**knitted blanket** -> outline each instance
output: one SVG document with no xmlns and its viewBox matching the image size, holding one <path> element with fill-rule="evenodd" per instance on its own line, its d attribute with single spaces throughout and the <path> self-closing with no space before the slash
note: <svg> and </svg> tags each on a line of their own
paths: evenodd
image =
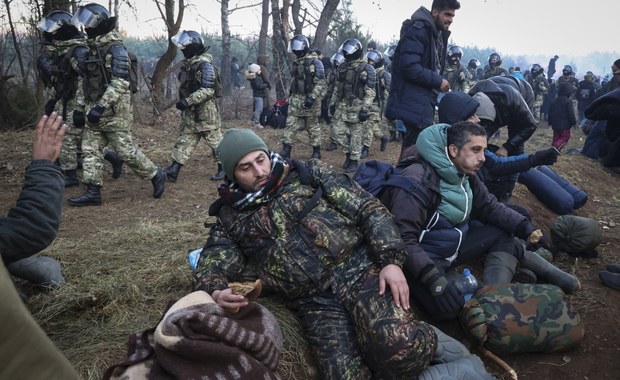
<svg viewBox="0 0 620 380">
<path fill-rule="evenodd" d="M 283 344 L 282 334 L 276 319 L 268 310 L 261 305 L 253 302 L 236 313 L 228 313 L 216 304 L 206 292 L 196 291 L 184 297 L 169 308 L 156 328 L 130 335 L 128 359 L 111 367 L 106 372 L 104 379 L 126 380 L 130 379 L 280 379 L 275 373 Z"/>
</svg>

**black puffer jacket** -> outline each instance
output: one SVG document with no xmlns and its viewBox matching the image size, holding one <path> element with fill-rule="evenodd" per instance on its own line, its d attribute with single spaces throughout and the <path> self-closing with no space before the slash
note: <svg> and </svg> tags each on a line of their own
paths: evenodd
<svg viewBox="0 0 620 380">
<path fill-rule="evenodd" d="M 493 135 L 499 128 L 507 125 L 508 133 L 508 139 L 502 146 L 512 155 L 516 153 L 518 148 L 522 146 L 533 134 L 537 127 L 537 123 L 532 114 L 529 106 L 528 101 L 533 101 L 533 92 L 530 85 L 526 82 L 513 77 L 493 77 L 488 79 L 479 81 L 469 92 L 470 96 L 483 91 L 494 103 L 497 114 L 492 126 L 486 128 L 489 136 Z"/>
</svg>

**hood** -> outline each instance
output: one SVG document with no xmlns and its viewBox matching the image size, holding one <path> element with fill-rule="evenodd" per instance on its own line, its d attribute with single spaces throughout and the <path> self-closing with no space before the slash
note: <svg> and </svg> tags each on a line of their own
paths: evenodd
<svg viewBox="0 0 620 380">
<path fill-rule="evenodd" d="M 438 117 L 440 123 L 453 124 L 459 121 L 465 120 L 474 115 L 478 109 L 480 103 L 466 93 L 458 91 L 452 91 L 445 94 L 442 98 L 438 106 Z"/>
<path fill-rule="evenodd" d="M 438 34 L 438 32 L 435 25 L 435 21 L 432 17 L 431 12 L 427 9 L 422 6 L 416 10 L 411 17 L 411 21 L 415 22 L 416 21 L 422 21 L 429 24 L 431 27 L 433 32 L 433 36 L 436 37 Z"/>
<path fill-rule="evenodd" d="M 483 92 L 479 92 L 473 95 L 473 99 L 479 103 L 479 106 L 476 112 L 479 118 L 491 121 L 495 121 L 497 114 L 495 106 L 491 99 Z"/>
<path fill-rule="evenodd" d="M 424 129 L 420 134 L 417 140 L 416 146 L 419 153 L 438 173 L 443 180 L 453 184 L 461 182 L 462 176 L 449 158 L 447 150 L 447 129 L 451 126 L 448 124 L 435 124 Z"/>
<path fill-rule="evenodd" d="M 88 41 L 89 45 L 93 40 L 95 43 L 102 44 L 106 44 L 110 42 L 119 42 L 123 43 L 123 39 L 119 33 L 115 31 L 111 31 L 111 32 L 98 36 L 93 39 L 89 39 Z"/>
</svg>

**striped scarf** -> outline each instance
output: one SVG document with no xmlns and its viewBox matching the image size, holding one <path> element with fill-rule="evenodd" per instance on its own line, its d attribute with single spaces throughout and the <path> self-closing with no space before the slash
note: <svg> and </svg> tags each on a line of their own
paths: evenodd
<svg viewBox="0 0 620 380">
<path fill-rule="evenodd" d="M 224 203 L 236 210 L 242 210 L 249 207 L 255 207 L 271 200 L 276 195 L 276 191 L 288 174 L 289 170 L 289 164 L 281 155 L 275 152 L 270 152 L 271 170 L 268 180 L 262 188 L 255 192 L 249 193 L 242 191 L 238 184 L 227 181 L 218 187 L 218 192 Z"/>
</svg>

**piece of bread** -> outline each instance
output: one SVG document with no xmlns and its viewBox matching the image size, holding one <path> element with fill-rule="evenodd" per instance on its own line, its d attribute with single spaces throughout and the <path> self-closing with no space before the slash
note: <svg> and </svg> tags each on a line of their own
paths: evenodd
<svg viewBox="0 0 620 380">
<path fill-rule="evenodd" d="M 260 279 L 255 280 L 257 281 L 251 282 L 232 282 L 227 285 L 231 288 L 234 294 L 241 295 L 245 297 L 250 301 L 254 301 L 254 300 L 258 299 L 262 289 L 262 283 Z"/>
</svg>

